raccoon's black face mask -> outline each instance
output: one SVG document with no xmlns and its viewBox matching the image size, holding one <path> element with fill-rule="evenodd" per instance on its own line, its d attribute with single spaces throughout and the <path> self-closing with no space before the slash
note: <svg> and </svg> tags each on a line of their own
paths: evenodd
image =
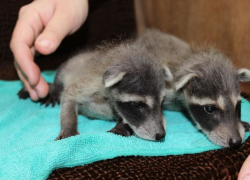
<svg viewBox="0 0 250 180">
<path fill-rule="evenodd" d="M 201 72 L 199 73 L 191 73 L 184 76 L 176 83 L 177 90 L 181 93 L 185 102 L 187 108 L 196 124 L 198 128 L 202 130 L 212 142 L 218 145 L 226 147 L 239 147 L 244 139 L 245 131 L 249 129 L 248 123 L 242 122 L 241 119 L 241 99 L 240 94 L 239 81 L 246 81 L 246 79 L 250 80 L 250 70 L 239 70 L 229 69 L 228 71 L 218 68 L 217 69 L 208 71 L 206 75 L 201 76 Z M 199 70 L 203 68 L 209 68 L 207 67 L 195 67 Z"/>
<path fill-rule="evenodd" d="M 212 142 L 218 145 L 226 147 L 239 147 L 241 144 L 245 133 L 245 129 L 241 121 L 241 101 L 238 101 L 235 105 L 229 98 L 225 98 L 220 97 L 219 99 L 206 103 L 207 99 L 200 100 L 192 103 L 188 105 L 190 113 L 194 120 L 197 124 L 198 128 L 202 130 L 208 137 Z"/>
<path fill-rule="evenodd" d="M 147 61 L 143 60 L 143 66 L 137 67 L 137 71 L 129 69 L 132 67 L 123 67 L 119 71 L 114 69 L 107 71 L 104 75 L 104 81 L 106 88 L 109 88 L 113 100 L 112 100 L 118 115 L 122 118 L 123 122 L 129 125 L 136 135 L 144 139 L 153 140 L 158 140 L 165 137 L 166 121 L 163 115 L 162 110 L 162 102 L 164 98 L 165 94 L 165 80 L 172 81 L 172 75 L 167 67 L 163 67 L 157 64 L 148 63 Z"/>
<path fill-rule="evenodd" d="M 131 74 L 127 73 L 117 84 L 112 87 L 111 94 L 113 95 L 115 108 L 120 117 L 123 119 L 123 122 L 128 124 L 133 130 L 136 135 L 144 139 L 153 140 L 158 140 L 165 137 L 165 124 L 166 124 L 164 116 L 163 116 L 161 104 L 165 95 L 164 90 L 164 81 L 163 76 L 159 77 L 159 81 L 153 81 L 156 79 L 150 76 L 142 77 L 139 73 Z"/>
</svg>

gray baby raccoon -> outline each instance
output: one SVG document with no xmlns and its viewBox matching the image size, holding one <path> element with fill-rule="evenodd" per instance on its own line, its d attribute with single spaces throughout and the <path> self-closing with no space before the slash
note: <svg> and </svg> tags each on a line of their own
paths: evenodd
<svg viewBox="0 0 250 180">
<path fill-rule="evenodd" d="M 197 128 L 202 130 L 212 142 L 218 145 L 226 147 L 239 147 L 244 139 L 245 131 L 249 131 L 249 124 L 241 121 L 241 99 L 239 82 L 245 82 L 250 81 L 250 71 L 246 69 L 235 69 L 229 59 L 220 52 L 212 48 L 197 48 L 189 46 L 187 43 L 171 35 L 166 34 L 156 30 L 147 30 L 139 37 L 137 41 L 143 44 L 154 59 L 158 60 L 163 64 L 168 66 L 173 75 L 174 79 L 173 85 L 167 83 L 166 90 L 166 95 L 164 101 L 164 106 L 167 107 L 172 104 L 181 105 L 187 110 L 197 126 Z"/>
<path fill-rule="evenodd" d="M 77 128 L 77 120 L 78 112 L 90 118 L 112 120 L 118 120 L 117 124 L 110 132 L 125 136 L 129 136 L 134 133 L 141 138 L 151 140 L 159 140 L 165 137 L 166 123 L 162 111 L 162 104 L 165 94 L 165 81 L 172 82 L 172 74 L 166 66 L 162 66 L 159 62 L 155 61 L 147 52 L 140 43 L 136 43 L 132 42 L 125 42 L 111 48 L 105 48 L 92 51 L 82 52 L 71 58 L 58 69 L 55 79 L 53 84 L 49 84 L 50 90 L 48 97 L 44 99 L 44 103 L 51 104 L 61 101 L 61 113 L 60 117 L 61 125 L 61 130 L 57 140 L 65 138 L 79 134 Z M 19 97 L 23 98 L 27 93 L 23 88 L 19 93 Z"/>
</svg>

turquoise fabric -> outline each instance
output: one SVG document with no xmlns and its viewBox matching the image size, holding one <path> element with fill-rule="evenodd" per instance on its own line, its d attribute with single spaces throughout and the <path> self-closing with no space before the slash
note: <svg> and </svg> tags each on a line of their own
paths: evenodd
<svg viewBox="0 0 250 180">
<path fill-rule="evenodd" d="M 167 134 L 164 142 L 156 142 L 148 141 L 135 137 L 124 137 L 105 132 L 116 126 L 114 122 L 99 120 L 90 120 L 82 116 L 79 116 L 78 128 L 81 135 L 57 141 L 53 141 L 59 133 L 60 129 L 59 114 L 60 116 L 60 106 L 46 108 L 38 103 L 34 103 L 30 99 L 24 100 L 20 100 L 16 94 L 21 89 L 22 85 L 20 81 L 0 81 L 0 179 L 26 179 L 46 179 L 55 168 L 70 167 L 87 164 L 96 161 L 122 156 L 136 155 L 145 156 L 176 155 L 195 153 L 199 153 L 205 151 L 218 149 L 220 148 L 209 141 L 204 134 L 200 133 L 184 115 L 178 112 L 164 111 L 167 121 Z M 242 120 L 250 122 L 250 104 L 243 98 L 242 111 Z M 52 82 L 56 72 L 47 71 L 42 74 L 48 82 Z M 245 137 L 249 136 L 248 132 Z"/>
</svg>

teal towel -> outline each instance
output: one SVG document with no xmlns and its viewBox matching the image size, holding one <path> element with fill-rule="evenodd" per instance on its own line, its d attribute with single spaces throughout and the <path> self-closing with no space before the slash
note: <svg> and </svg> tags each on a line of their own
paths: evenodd
<svg viewBox="0 0 250 180">
<path fill-rule="evenodd" d="M 78 128 L 80 135 L 58 141 L 54 141 L 60 130 L 60 123 L 59 119 L 60 111 L 60 106 L 46 108 L 38 103 L 34 103 L 30 99 L 26 100 L 20 100 L 16 94 L 21 89 L 22 85 L 20 81 L 0 81 L 0 179 L 26 179 L 46 179 L 54 169 L 65 167 L 70 167 L 87 164 L 96 161 L 108 159 L 120 156 L 138 155 L 145 156 L 179 155 L 193 153 L 199 153 L 205 151 L 218 149 L 220 148 L 209 141 L 204 134 L 200 133 L 193 125 L 182 113 L 176 112 L 164 111 L 167 121 L 167 134 L 164 142 L 158 142 L 148 141 L 135 137 L 124 137 L 105 132 L 116 126 L 114 122 L 99 120 L 90 120 L 83 116 L 79 116 Z M 249 113 L 250 104 L 243 98 L 242 111 L 242 119 L 250 123 L 250 111 Z M 44 72 L 43 75 L 48 82 L 52 82 L 55 74 L 54 70 L 53 72 Z M 250 133 L 246 133 L 247 138 Z"/>
</svg>

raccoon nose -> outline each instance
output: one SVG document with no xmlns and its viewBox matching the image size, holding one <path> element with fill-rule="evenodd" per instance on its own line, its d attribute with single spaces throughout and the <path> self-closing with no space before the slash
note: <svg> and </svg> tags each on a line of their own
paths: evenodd
<svg viewBox="0 0 250 180">
<path fill-rule="evenodd" d="M 229 146 L 232 148 L 237 148 L 241 145 L 242 139 L 240 138 L 236 138 L 234 139 L 230 138 L 229 142 Z"/>
<path fill-rule="evenodd" d="M 157 133 L 155 137 L 156 140 L 160 140 L 165 137 L 165 131 L 162 132 L 158 133 Z"/>
</svg>

